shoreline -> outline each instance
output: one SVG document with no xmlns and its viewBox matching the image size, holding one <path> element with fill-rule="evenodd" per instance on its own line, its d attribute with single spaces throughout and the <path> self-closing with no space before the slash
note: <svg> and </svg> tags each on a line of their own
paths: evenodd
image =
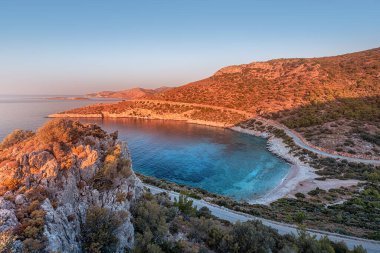
<svg viewBox="0 0 380 253">
<path fill-rule="evenodd" d="M 269 133 L 262 132 L 246 129 L 239 127 L 232 127 L 231 129 L 238 132 L 259 137 L 266 138 L 267 140 L 267 148 L 270 152 L 283 159 L 291 165 L 289 170 L 286 176 L 282 179 L 281 183 L 269 192 L 262 196 L 256 199 L 249 201 L 250 204 L 263 204 L 267 205 L 283 197 L 287 196 L 293 192 L 299 187 L 301 182 L 308 181 L 314 181 L 318 177 L 315 173 L 313 168 L 299 160 L 298 158 L 294 156 L 289 153 L 289 148 L 287 148 L 281 139 L 270 135 Z"/>
<path fill-rule="evenodd" d="M 303 162 L 297 157 L 291 154 L 289 149 L 280 138 L 276 138 L 271 134 L 267 132 L 261 132 L 231 125 L 224 123 L 200 120 L 195 120 L 179 118 L 175 119 L 171 117 L 167 118 L 163 117 L 159 118 L 132 116 L 128 116 L 128 118 L 135 118 L 155 120 L 175 120 L 184 121 L 190 124 L 196 124 L 228 129 L 253 136 L 264 138 L 267 140 L 267 149 L 268 151 L 284 160 L 291 165 L 289 171 L 285 177 L 281 180 L 280 184 L 264 195 L 263 196 L 247 201 L 251 204 L 260 204 L 267 205 L 281 198 L 286 197 L 295 198 L 296 192 L 306 193 L 318 187 L 325 190 L 328 190 L 332 188 L 338 188 L 342 186 L 350 186 L 355 185 L 361 181 L 357 180 L 349 180 L 329 179 L 323 180 L 325 181 L 316 180 L 319 176 L 315 173 L 315 169 Z M 100 114 L 50 114 L 48 118 L 108 118 L 112 119 L 117 118 L 124 118 L 127 116 L 121 117 L 115 117 L 115 115 L 109 114 L 104 117 L 106 115 Z"/>
<path fill-rule="evenodd" d="M 288 173 L 282 180 L 280 184 L 263 196 L 248 202 L 251 204 L 262 204 L 267 205 L 281 198 L 285 197 L 296 198 L 295 195 L 298 192 L 305 194 L 318 187 L 321 189 L 328 190 L 334 188 L 353 186 L 360 182 L 359 180 L 353 180 L 327 179 L 322 181 L 317 179 L 319 176 L 315 173 L 315 169 L 303 162 L 297 157 L 289 153 L 290 149 L 286 147 L 282 140 L 282 139 L 271 136 L 271 134 L 264 132 L 260 132 L 239 127 L 233 127 L 229 129 L 239 132 L 267 139 L 267 149 L 272 153 L 288 162 L 291 166 Z"/>
</svg>

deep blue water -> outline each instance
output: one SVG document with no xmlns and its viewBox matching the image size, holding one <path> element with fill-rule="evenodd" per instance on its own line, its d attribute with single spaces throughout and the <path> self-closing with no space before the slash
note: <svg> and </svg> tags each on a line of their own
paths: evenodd
<svg viewBox="0 0 380 253">
<path fill-rule="evenodd" d="M 87 119 L 81 121 L 97 123 L 108 131 L 119 130 L 119 138 L 128 142 L 132 157 L 134 170 L 146 175 L 152 176 L 183 184 L 205 189 L 209 191 L 239 199 L 247 200 L 256 198 L 266 193 L 276 187 L 286 175 L 289 169 L 289 165 L 266 150 L 266 140 L 226 129 L 197 125 L 176 121 L 149 120 L 135 119 Z M 36 99 L 31 102 L 20 99 L 11 103 L 9 99 L 5 102 L 0 97 L 0 114 L 8 110 L 7 123 L 0 123 L 0 138 L 2 138 L 14 128 L 21 128 L 34 129 L 47 120 L 45 116 L 51 113 L 66 109 L 80 106 L 98 101 L 48 101 L 41 99 Z"/>
</svg>

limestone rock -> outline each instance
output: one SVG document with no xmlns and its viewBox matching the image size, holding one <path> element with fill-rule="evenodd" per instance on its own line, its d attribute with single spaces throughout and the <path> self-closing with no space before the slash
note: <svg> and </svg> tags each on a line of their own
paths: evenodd
<svg viewBox="0 0 380 253">
<path fill-rule="evenodd" d="M 136 176 L 131 168 L 127 176 L 123 173 L 117 174 L 108 179 L 109 185 L 105 188 L 96 188 L 94 178 L 104 166 L 104 162 L 107 155 L 117 148 L 117 162 L 131 159 L 126 144 L 118 141 L 111 135 L 107 134 L 98 127 L 79 125 L 86 129 L 84 136 L 79 135 L 78 140 L 74 143 L 66 143 L 60 146 L 55 143 L 56 149 L 45 149 L 45 143 L 40 150 L 38 140 L 29 140 L 32 144 L 16 146 L 2 152 L 9 152 L 5 155 L 0 153 L 10 161 L 0 165 L 0 189 L 2 189 L 2 197 L 0 194 L 0 232 L 14 231 L 19 224 L 23 224 L 23 216 L 28 215 L 32 216 L 32 211 L 37 210 L 44 215 L 44 222 L 41 226 L 45 240 L 45 251 L 49 252 L 76 253 L 83 252 L 81 230 L 85 222 L 88 207 L 97 206 L 115 211 L 122 211 L 127 213 L 127 219 L 113 232 L 119 241 L 116 252 L 125 252 L 126 248 L 132 247 L 134 239 L 134 230 L 131 221 L 130 206 L 133 199 L 139 197 L 143 191 L 142 183 Z M 15 240 L 13 247 L 13 252 L 22 252 L 23 241 Z M 115 196 L 121 193 L 128 194 L 128 198 L 122 201 Z M 38 206 L 26 210 L 38 199 Z M 20 211 L 25 214 L 20 216 Z M 28 147 L 34 147 L 31 151 Z"/>
<path fill-rule="evenodd" d="M 22 194 L 18 194 L 15 198 L 15 204 L 20 205 L 24 204 L 26 201 L 25 196 Z"/>
</svg>

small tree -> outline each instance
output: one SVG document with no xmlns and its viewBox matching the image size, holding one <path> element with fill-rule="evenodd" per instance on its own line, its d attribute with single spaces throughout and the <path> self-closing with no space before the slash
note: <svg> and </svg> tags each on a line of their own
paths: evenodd
<svg viewBox="0 0 380 253">
<path fill-rule="evenodd" d="M 193 200 L 187 198 L 189 197 L 182 195 L 180 195 L 178 200 L 178 202 L 176 198 L 175 201 L 174 206 L 178 207 L 178 208 L 182 213 L 186 215 L 193 216 L 196 212 L 196 208 L 193 207 Z"/>
<path fill-rule="evenodd" d="M 306 218 L 306 214 L 303 212 L 297 212 L 295 215 L 294 219 L 297 223 L 302 224 L 303 222 Z"/>
<path fill-rule="evenodd" d="M 109 209 L 96 206 L 94 206 L 87 209 L 86 220 L 83 226 L 82 230 L 83 246 L 86 252 L 104 252 L 108 253 L 115 252 L 118 240 L 114 234 L 114 231 L 125 221 L 127 213 L 123 212 L 114 212 Z"/>
</svg>

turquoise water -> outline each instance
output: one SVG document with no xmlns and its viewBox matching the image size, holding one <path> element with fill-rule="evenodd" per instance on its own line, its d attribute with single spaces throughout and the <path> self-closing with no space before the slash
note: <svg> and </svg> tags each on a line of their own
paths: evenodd
<svg viewBox="0 0 380 253">
<path fill-rule="evenodd" d="M 178 183 L 206 189 L 211 192 L 229 196 L 239 200 L 245 200 L 257 198 L 276 187 L 286 175 L 289 169 L 289 165 L 266 150 L 266 140 L 264 139 L 236 132 L 231 130 L 191 124 L 175 121 L 132 119 L 107 119 L 94 121 L 109 131 L 119 130 L 119 138 L 127 141 L 132 155 L 134 169 L 142 174 L 164 179 Z"/>
<path fill-rule="evenodd" d="M 266 140 L 226 129 L 197 125 L 176 121 L 149 120 L 135 119 L 88 119 L 80 121 L 97 123 L 108 131 L 119 130 L 119 138 L 128 142 L 132 157 L 134 170 L 146 175 L 164 179 L 178 183 L 201 188 L 216 193 L 229 196 L 239 200 L 249 200 L 261 196 L 276 187 L 286 175 L 290 167 L 286 162 L 266 150 Z M 61 110 L 75 107 L 95 102 L 93 101 L 56 101 L 48 102 L 36 99 L 29 103 L 25 101 L 10 103 L 9 101 L 5 102 L 0 99 L 0 112 L 13 109 L 13 113 L 8 113 L 8 122 L 0 124 L 0 138 L 4 137 L 11 129 L 18 128 L 34 129 L 48 119 L 44 116 Z"/>
</svg>

